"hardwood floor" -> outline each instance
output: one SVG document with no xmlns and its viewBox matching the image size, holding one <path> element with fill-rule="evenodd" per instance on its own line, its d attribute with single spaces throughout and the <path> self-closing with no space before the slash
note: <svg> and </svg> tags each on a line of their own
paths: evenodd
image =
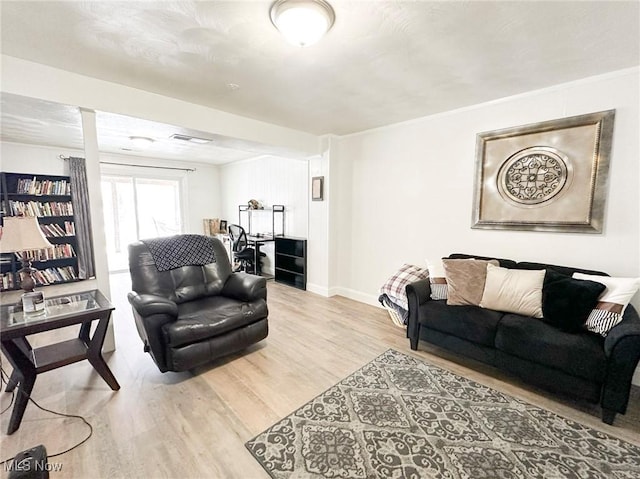
<svg viewBox="0 0 640 479">
<path fill-rule="evenodd" d="M 109 355 L 108 362 L 121 386 L 120 392 L 113 392 L 85 361 L 38 376 L 32 397 L 44 407 L 69 414 L 83 415 L 93 426 L 93 436 L 77 449 L 48 461 L 62 466 L 61 473 L 52 473 L 52 477 L 95 478 L 154 478 L 158 477 L 247 479 L 269 477 L 244 447 L 244 443 L 389 348 L 418 356 L 434 364 L 598 429 L 640 445 L 640 389 L 635 387 L 627 415 L 617 415 L 614 427 L 601 423 L 598 406 L 575 402 L 539 391 L 493 369 L 452 355 L 422 343 L 418 352 L 411 352 L 403 329 L 394 326 L 384 310 L 340 297 L 327 298 L 269 282 L 270 333 L 267 339 L 239 354 L 228 357 L 193 373 L 160 373 L 142 348 L 126 298 L 129 287 L 128 274 L 112 277 L 112 297 L 117 309 L 114 315 L 117 351 Z M 1 415 L 2 440 L 1 459 L 13 457 L 17 452 L 44 443 L 50 456 L 67 448 L 85 438 L 87 427 L 79 420 L 54 416 L 29 404 L 21 428 L 11 436 L 6 435 L 9 411 Z M 69 329 L 35 337 L 33 343 L 38 344 L 73 336 L 77 331 Z M 8 407 L 11 395 L 3 392 L 0 396 L 2 409 Z"/>
</svg>

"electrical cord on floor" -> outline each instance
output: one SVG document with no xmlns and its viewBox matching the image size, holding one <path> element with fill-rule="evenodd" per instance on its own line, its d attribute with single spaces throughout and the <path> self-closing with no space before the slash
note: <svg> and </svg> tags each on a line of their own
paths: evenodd
<svg viewBox="0 0 640 479">
<path fill-rule="evenodd" d="M 27 395 L 29 402 L 30 400 L 37 408 L 55 415 L 68 418 L 77 418 L 84 422 L 89 427 L 89 432 L 87 436 L 78 443 L 63 451 L 53 454 L 48 455 L 48 458 L 60 456 L 77 448 L 86 442 L 93 435 L 93 427 L 83 416 L 63 413 L 48 409 L 38 404 L 34 399 Z M 2 359 L 0 356 L 0 387 L 4 388 L 4 384 L 8 384 L 9 380 L 9 375 L 7 374 L 2 366 Z M 15 401 L 15 393 L 16 389 L 20 393 L 26 395 L 20 388 L 16 387 L 12 392 L 12 397 L 9 406 L 1 411 L 0 414 L 4 414 L 12 406 Z M 14 459 L 13 457 L 0 461 L 0 466 Z"/>
<path fill-rule="evenodd" d="M 6 412 L 11 408 L 14 403 L 15 399 L 15 390 L 11 391 L 11 398 L 10 402 L 6 408 L 1 411 L 0 410 L 0 415 L 4 414 Z M 4 373 L 4 371 L 2 371 L 2 376 Z M 0 383 L 3 384 L 4 384 L 4 382 Z"/>
</svg>

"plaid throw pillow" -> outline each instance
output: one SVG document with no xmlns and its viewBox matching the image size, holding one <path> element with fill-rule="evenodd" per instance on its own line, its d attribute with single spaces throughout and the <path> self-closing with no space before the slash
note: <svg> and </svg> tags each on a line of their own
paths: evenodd
<svg viewBox="0 0 640 479">
<path fill-rule="evenodd" d="M 607 289 L 599 296 L 597 304 L 590 314 L 585 324 L 588 330 L 599 334 L 606 337 L 609 331 L 621 321 L 624 311 L 632 298 L 638 290 L 640 286 L 640 278 L 614 278 L 606 276 L 592 275 L 580 273 L 574 273 L 573 278 L 577 279 L 594 281 L 605 285 Z"/>
<path fill-rule="evenodd" d="M 428 270 L 414 265 L 404 264 L 401 268 L 384 283 L 380 289 L 380 294 L 386 294 L 395 303 L 402 307 L 403 309 L 408 310 L 408 305 L 405 288 L 409 284 L 419 280 L 428 278 Z"/>
</svg>

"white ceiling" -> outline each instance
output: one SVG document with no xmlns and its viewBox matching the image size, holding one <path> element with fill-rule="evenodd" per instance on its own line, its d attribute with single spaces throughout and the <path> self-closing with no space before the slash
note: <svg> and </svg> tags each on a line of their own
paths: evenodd
<svg viewBox="0 0 640 479">
<path fill-rule="evenodd" d="M 2 50 L 4 54 L 189 101 L 236 114 L 316 134 L 346 134 L 461 107 L 640 64 L 640 1 L 563 2 L 481 1 L 331 1 L 337 17 L 333 29 L 317 44 L 304 49 L 287 44 L 269 21 L 269 7 L 272 1 L 2 1 Z M 56 112 L 51 122 L 57 129 L 73 128 L 66 107 Z M 24 117 L 26 130 L 43 120 Z M 10 113 L 19 130 L 16 109 Z M 107 113 L 98 115 L 109 124 Z"/>
<path fill-rule="evenodd" d="M 296 158 L 300 156 L 286 149 L 230 138 L 173 125 L 169 125 L 106 112 L 96 112 L 96 127 L 98 135 L 98 145 L 101 152 L 134 156 L 179 160 L 215 164 L 222 164 L 267 155 Z M 4 141 L 84 150 L 84 144 L 80 108 L 16 95 L 4 93 L 1 96 L 0 119 L 2 126 L 0 139 Z M 170 138 L 175 134 L 184 135 L 211 140 L 210 144 L 198 144 Z M 155 140 L 148 147 L 142 148 L 138 147 L 129 139 L 133 136 L 147 137 Z"/>
</svg>

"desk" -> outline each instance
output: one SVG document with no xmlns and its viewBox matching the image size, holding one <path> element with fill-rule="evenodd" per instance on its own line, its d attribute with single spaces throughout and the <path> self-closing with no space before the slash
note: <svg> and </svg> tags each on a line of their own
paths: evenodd
<svg viewBox="0 0 640 479">
<path fill-rule="evenodd" d="M 7 434 L 11 434 L 19 428 L 31 393 L 38 374 L 86 359 L 114 391 L 121 388 L 104 359 L 101 352 L 111 313 L 115 309 L 99 290 L 93 290 L 49 298 L 45 300 L 45 313 L 38 316 L 25 316 L 22 310 L 22 304 L 2 305 L 0 309 L 0 333 L 2 350 L 13 367 L 13 370 L 5 392 L 11 392 L 17 387 L 15 403 L 9 423 Z M 33 349 L 25 336 L 65 327 L 73 324 L 81 324 L 77 338 Z M 91 325 L 94 320 L 99 320 L 92 337 L 90 335 Z"/>
<path fill-rule="evenodd" d="M 275 238 L 271 235 L 247 235 L 247 242 L 249 246 L 253 247 L 254 251 L 254 256 L 255 274 L 261 276 L 260 248 L 262 245 L 268 242 L 273 242 Z"/>
</svg>

